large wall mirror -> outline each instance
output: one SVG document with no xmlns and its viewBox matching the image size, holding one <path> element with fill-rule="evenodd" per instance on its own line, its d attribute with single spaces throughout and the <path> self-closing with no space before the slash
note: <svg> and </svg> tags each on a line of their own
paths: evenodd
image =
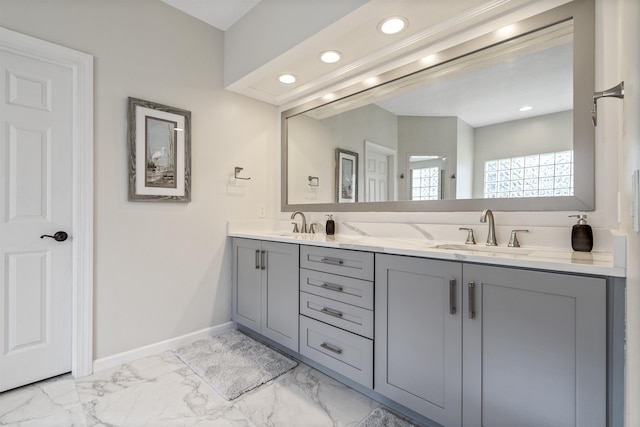
<svg viewBox="0 0 640 427">
<path fill-rule="evenodd" d="M 345 89 L 339 99 L 329 103 L 314 101 L 282 113 L 282 206 L 283 210 L 332 211 L 465 211 L 489 208 L 496 210 L 594 210 L 594 130 L 591 120 L 594 84 L 594 14 L 592 1 L 578 0 L 512 25 L 508 34 L 497 31 L 469 41 L 380 76 L 385 83 L 365 89 L 367 82 Z"/>
</svg>

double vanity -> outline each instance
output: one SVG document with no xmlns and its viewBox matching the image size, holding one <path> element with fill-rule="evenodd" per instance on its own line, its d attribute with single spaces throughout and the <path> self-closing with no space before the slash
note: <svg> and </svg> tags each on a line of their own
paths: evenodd
<svg viewBox="0 0 640 427">
<path fill-rule="evenodd" d="M 233 245 L 233 319 L 242 328 L 374 398 L 426 424 L 448 426 L 613 426 L 614 412 L 620 409 L 623 384 L 616 381 L 623 368 L 622 337 L 624 314 L 624 268 L 617 266 L 612 254 L 599 252 L 580 254 L 561 249 L 491 247 L 460 242 L 351 235 L 310 234 L 230 229 Z"/>
</svg>

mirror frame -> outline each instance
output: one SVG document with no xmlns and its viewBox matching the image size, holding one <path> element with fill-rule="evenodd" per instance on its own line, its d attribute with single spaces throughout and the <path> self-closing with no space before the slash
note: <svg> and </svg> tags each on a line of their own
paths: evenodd
<svg viewBox="0 0 640 427">
<path fill-rule="evenodd" d="M 595 129 L 592 123 L 593 93 L 595 82 L 595 9 L 593 0 L 574 0 L 574 1 L 518 22 L 514 24 L 515 31 L 508 36 L 501 36 L 494 31 L 444 50 L 437 54 L 442 60 L 427 67 L 433 67 L 474 52 L 564 21 L 573 19 L 573 135 L 574 165 L 579 165 L 574 171 L 574 196 L 562 197 L 512 198 L 494 199 L 460 199 L 425 201 L 411 201 L 407 200 L 379 202 L 288 204 L 288 142 L 287 119 L 328 103 L 319 98 L 285 111 L 281 113 L 281 208 L 284 213 L 298 210 L 314 212 L 406 212 L 426 211 L 437 212 L 474 211 L 489 208 L 496 211 L 593 211 L 595 207 Z M 335 102 L 380 86 L 425 69 L 417 60 L 406 65 L 380 75 L 381 84 L 370 88 L 363 82 L 335 92 Z"/>
</svg>

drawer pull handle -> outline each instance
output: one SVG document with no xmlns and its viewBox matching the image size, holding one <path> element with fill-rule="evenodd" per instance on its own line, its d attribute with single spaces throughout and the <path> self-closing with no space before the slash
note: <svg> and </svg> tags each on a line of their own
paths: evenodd
<svg viewBox="0 0 640 427">
<path fill-rule="evenodd" d="M 342 350 L 338 348 L 326 343 L 322 343 L 321 346 L 323 348 L 334 353 L 338 354 L 342 354 Z"/>
<path fill-rule="evenodd" d="M 262 250 L 261 253 L 261 270 L 265 270 L 266 268 L 266 251 Z"/>
<path fill-rule="evenodd" d="M 255 250 L 255 269 L 260 269 L 260 250 Z"/>
<path fill-rule="evenodd" d="M 328 283 L 322 283 L 320 287 L 330 290 L 338 292 L 343 292 L 344 288 L 341 286 Z"/>
<path fill-rule="evenodd" d="M 449 295 L 450 303 L 450 314 L 455 316 L 456 312 L 456 307 L 455 303 L 456 297 L 456 281 L 455 279 L 451 279 L 449 284 L 450 286 L 450 291 Z"/>
<path fill-rule="evenodd" d="M 468 285 L 468 290 L 469 294 L 468 296 L 469 302 L 468 300 L 469 306 L 469 319 L 473 319 L 476 317 L 475 310 L 475 282 L 469 282 Z"/>
<path fill-rule="evenodd" d="M 339 311 L 334 310 L 329 308 L 323 307 L 320 311 L 323 313 L 330 315 L 334 317 L 341 318 L 343 317 L 343 313 Z"/>
<path fill-rule="evenodd" d="M 341 259 L 324 257 L 325 258 L 321 258 L 321 262 L 324 263 L 334 265 L 342 265 L 344 264 L 344 260 Z"/>
</svg>

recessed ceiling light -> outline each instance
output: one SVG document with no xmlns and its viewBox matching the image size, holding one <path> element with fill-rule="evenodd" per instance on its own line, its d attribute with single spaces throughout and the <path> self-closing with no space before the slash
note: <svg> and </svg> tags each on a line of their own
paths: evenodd
<svg viewBox="0 0 640 427">
<path fill-rule="evenodd" d="M 396 16 L 394 17 L 387 18 L 378 24 L 378 30 L 385 34 L 395 34 L 401 31 L 408 25 L 408 21 L 405 17 Z"/>
<path fill-rule="evenodd" d="M 325 51 L 320 54 L 320 58 L 322 62 L 329 63 L 334 63 L 338 62 L 341 58 L 342 56 L 340 52 L 332 50 L 328 50 L 330 51 Z"/>
<path fill-rule="evenodd" d="M 519 110 L 520 112 L 524 112 L 529 111 L 533 109 L 533 107 L 528 105 L 524 105 L 526 106 L 522 106 Z"/>
<path fill-rule="evenodd" d="M 294 75 L 288 74 L 283 74 L 279 76 L 278 79 L 281 83 L 290 84 L 295 82 L 296 81 L 296 77 Z"/>
</svg>

